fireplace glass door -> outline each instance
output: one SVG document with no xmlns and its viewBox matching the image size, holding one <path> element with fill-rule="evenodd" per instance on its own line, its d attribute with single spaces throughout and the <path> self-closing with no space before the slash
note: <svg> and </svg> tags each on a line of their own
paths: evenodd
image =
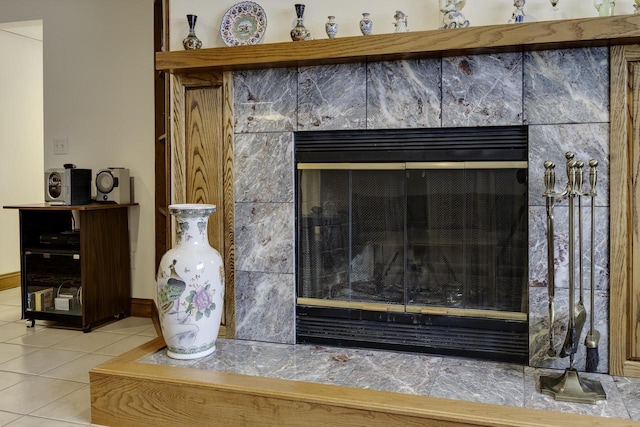
<svg viewBox="0 0 640 427">
<path fill-rule="evenodd" d="M 526 162 L 423 162 L 419 163 L 346 163 L 298 163 L 298 304 L 397 312 L 435 313 L 445 308 L 449 314 L 472 315 L 477 316 L 516 313 L 522 317 L 527 311 L 527 205 Z"/>
</svg>

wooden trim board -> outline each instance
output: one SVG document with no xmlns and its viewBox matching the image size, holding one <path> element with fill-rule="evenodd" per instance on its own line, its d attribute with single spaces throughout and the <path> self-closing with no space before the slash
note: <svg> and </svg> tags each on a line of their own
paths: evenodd
<svg viewBox="0 0 640 427">
<path fill-rule="evenodd" d="M 18 272 L 13 272 L 0 275 L 0 291 L 6 290 L 20 286 L 20 271 L 16 271 Z"/>
<path fill-rule="evenodd" d="M 638 123 L 639 114 L 637 97 L 639 92 L 637 79 L 633 78 L 633 63 L 640 64 L 640 45 L 633 46 L 615 46 L 611 48 L 610 61 L 611 66 L 610 87 L 611 110 L 610 115 L 610 294 L 609 371 L 610 375 L 640 377 L 640 362 L 634 356 L 634 350 L 638 343 L 638 337 L 634 337 L 634 330 L 640 325 L 640 321 L 634 314 L 634 302 L 639 294 L 640 283 L 633 279 L 640 274 L 640 256 L 637 249 L 639 245 L 638 226 L 640 222 L 637 209 L 640 195 L 636 181 L 638 174 L 639 166 L 637 146 L 640 142 Z"/>
<path fill-rule="evenodd" d="M 136 362 L 141 358 L 164 348 L 163 338 L 157 338 L 90 371 L 91 423 L 124 427 L 147 425 L 174 427 L 185 426 L 273 426 L 282 427 L 315 426 L 348 427 L 364 425 L 369 427 L 444 426 L 501 426 L 508 427 L 557 426 L 568 427 L 601 426 L 614 427 L 631 425 L 629 420 L 596 417 L 523 408 L 469 402 L 331 385 L 301 382 L 179 367 L 173 367 Z"/>
</svg>

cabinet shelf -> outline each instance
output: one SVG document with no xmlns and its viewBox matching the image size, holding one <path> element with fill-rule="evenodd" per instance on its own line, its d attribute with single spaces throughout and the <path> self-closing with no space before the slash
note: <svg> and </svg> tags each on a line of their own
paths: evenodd
<svg viewBox="0 0 640 427">
<path fill-rule="evenodd" d="M 640 43 L 640 15 L 621 15 L 609 17 L 600 17 L 472 27 L 458 29 L 421 31 L 313 40 L 302 42 L 288 42 L 156 53 L 156 69 L 179 74 L 209 71 L 231 71 L 249 69 L 271 68 L 404 59 L 536 50 L 616 45 Z"/>
<path fill-rule="evenodd" d="M 94 204 L 78 206 L 63 206 L 29 205 L 4 207 L 18 209 L 20 218 L 22 316 L 34 325 L 35 320 L 45 320 L 61 322 L 89 333 L 94 325 L 128 315 L 130 311 L 131 277 L 128 223 L 128 205 Z M 76 223 L 81 226 L 77 234 L 71 231 Z M 44 243 L 50 241 L 53 236 L 54 244 Z M 69 310 L 59 309 L 68 306 Z M 74 240 L 69 242 L 70 234 Z"/>
</svg>

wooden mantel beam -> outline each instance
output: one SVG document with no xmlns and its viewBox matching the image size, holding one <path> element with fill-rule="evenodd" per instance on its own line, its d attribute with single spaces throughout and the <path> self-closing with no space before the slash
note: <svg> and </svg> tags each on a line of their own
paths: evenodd
<svg viewBox="0 0 640 427">
<path fill-rule="evenodd" d="M 567 48 L 633 44 L 640 43 L 640 15 L 621 15 L 615 16 L 473 27 L 462 29 L 420 31 L 295 42 L 286 42 L 245 46 L 213 48 L 189 51 L 156 52 L 156 69 L 176 73 L 189 73 L 207 71 L 231 71 L 243 69 L 277 68 L 291 66 L 312 65 L 449 56 Z"/>
</svg>

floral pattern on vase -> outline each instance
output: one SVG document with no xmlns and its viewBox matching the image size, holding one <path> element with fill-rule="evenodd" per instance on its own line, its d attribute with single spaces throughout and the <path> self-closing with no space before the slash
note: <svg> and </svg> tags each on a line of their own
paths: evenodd
<svg viewBox="0 0 640 427">
<path fill-rule="evenodd" d="M 161 326 L 167 347 L 167 356 L 177 359 L 192 359 L 206 356 L 214 351 L 222 314 L 224 290 L 224 268 L 221 255 L 208 244 L 207 225 L 209 216 L 215 212 L 215 205 L 191 204 L 169 205 L 169 212 L 177 218 L 176 246 L 168 250 L 162 257 L 157 274 L 157 302 Z"/>
</svg>

